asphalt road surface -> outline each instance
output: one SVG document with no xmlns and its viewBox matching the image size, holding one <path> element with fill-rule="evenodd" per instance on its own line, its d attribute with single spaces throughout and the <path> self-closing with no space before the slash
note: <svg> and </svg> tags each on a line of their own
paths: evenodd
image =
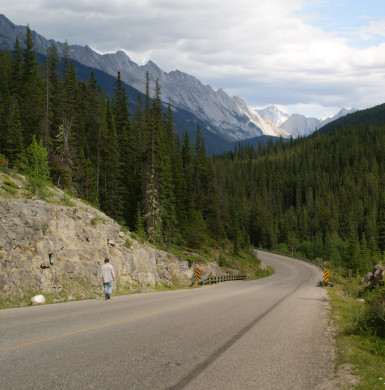
<svg viewBox="0 0 385 390">
<path fill-rule="evenodd" d="M 259 251 L 259 258 L 276 269 L 274 275 L 260 280 L 227 282 L 200 288 L 114 297 L 107 301 L 101 299 L 4 310 L 0 310 L 0 389 L 170 389 L 198 389 L 202 390 L 217 389 L 249 389 L 310 390 L 322 385 L 332 373 L 330 344 L 325 333 L 328 308 L 325 291 L 316 285 L 322 277 L 322 271 L 310 264 Z"/>
</svg>

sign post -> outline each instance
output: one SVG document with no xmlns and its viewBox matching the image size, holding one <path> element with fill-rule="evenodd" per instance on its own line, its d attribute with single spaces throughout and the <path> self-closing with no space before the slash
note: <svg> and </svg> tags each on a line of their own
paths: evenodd
<svg viewBox="0 0 385 390">
<path fill-rule="evenodd" d="M 327 283 L 329 282 L 329 271 L 326 269 L 325 268 L 324 275 L 324 282 Z"/>
</svg>

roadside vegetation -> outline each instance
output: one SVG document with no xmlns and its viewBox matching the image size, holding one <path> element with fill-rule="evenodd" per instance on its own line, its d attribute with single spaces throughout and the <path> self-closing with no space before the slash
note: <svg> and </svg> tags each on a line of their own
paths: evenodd
<svg viewBox="0 0 385 390">
<path fill-rule="evenodd" d="M 385 341 L 384 336 L 385 324 L 383 300 L 385 296 L 385 286 L 380 286 L 371 292 L 365 292 L 360 283 L 360 278 L 353 277 L 345 278 L 335 274 L 334 280 L 336 283 L 334 287 L 328 287 L 331 307 L 331 317 L 336 328 L 336 344 L 337 350 L 336 367 L 347 364 L 352 366 L 352 374 L 357 375 L 359 379 L 359 383 L 355 388 L 359 390 L 373 390 L 385 388 Z M 382 306 L 382 319 L 381 316 L 381 304 Z"/>
</svg>

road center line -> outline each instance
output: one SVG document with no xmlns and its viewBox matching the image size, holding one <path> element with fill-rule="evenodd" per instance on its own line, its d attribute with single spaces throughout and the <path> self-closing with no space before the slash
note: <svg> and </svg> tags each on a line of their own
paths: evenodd
<svg viewBox="0 0 385 390">
<path fill-rule="evenodd" d="M 27 346 L 65 337 L 82 333 L 94 330 L 99 329 L 118 324 L 148 317 L 160 314 L 174 310 L 207 302 L 220 298 L 225 298 L 229 296 L 232 296 L 243 293 L 251 290 L 243 290 L 236 293 L 232 293 L 217 295 L 213 297 L 201 299 L 196 301 L 178 305 L 155 311 L 135 316 L 128 317 L 120 320 L 110 322 L 89 327 L 76 330 L 75 331 L 67 332 L 57 335 L 50 336 L 38 339 L 32 340 L 22 343 L 0 348 L 0 352 L 4 351 L 8 351 Z M 257 286 L 251 289 L 259 288 Z"/>
</svg>

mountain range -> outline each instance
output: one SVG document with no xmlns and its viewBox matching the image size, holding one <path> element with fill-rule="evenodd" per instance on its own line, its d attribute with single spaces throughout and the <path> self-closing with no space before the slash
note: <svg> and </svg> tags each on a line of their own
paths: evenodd
<svg viewBox="0 0 385 390">
<path fill-rule="evenodd" d="M 268 106 L 263 109 L 255 110 L 264 118 L 266 118 L 290 134 L 295 138 L 299 136 L 306 136 L 318 129 L 331 122 L 349 114 L 359 111 L 354 108 L 349 109 L 343 108 L 334 116 L 326 119 L 320 119 L 309 117 L 299 114 L 294 114 L 290 115 L 283 112 L 274 106 Z"/>
<path fill-rule="evenodd" d="M 113 82 L 120 71 L 122 81 L 126 84 L 131 105 L 135 105 L 138 93 L 145 93 L 147 71 L 152 90 L 157 80 L 161 88 L 161 99 L 166 104 L 170 104 L 173 110 L 178 130 L 183 132 L 187 130 L 194 140 L 194 133 L 198 123 L 210 153 L 219 153 L 233 148 L 234 144 L 240 141 L 263 136 L 288 138 L 308 135 L 325 124 L 355 110 L 342 109 L 337 115 L 324 121 L 297 114 L 289 115 L 284 113 L 274 106 L 269 106 L 261 110 L 255 110 L 251 108 L 239 97 L 231 97 L 222 89 L 215 91 L 211 86 L 202 84 L 197 78 L 177 70 L 167 73 L 160 69 L 154 62 L 150 61 L 145 65 L 140 66 L 133 62 L 122 50 L 112 54 L 99 54 L 87 46 L 69 45 L 71 59 L 77 64 L 78 74 L 83 73 L 85 78 L 89 77 L 89 68 L 95 71 L 97 80 L 105 91 L 112 90 Z M 22 48 L 27 29 L 27 26 L 17 26 L 0 13 L 0 49 L 12 50 L 18 37 Z M 43 59 L 53 41 L 56 45 L 60 56 L 64 56 L 65 44 L 47 39 L 32 30 L 36 51 Z"/>
</svg>

